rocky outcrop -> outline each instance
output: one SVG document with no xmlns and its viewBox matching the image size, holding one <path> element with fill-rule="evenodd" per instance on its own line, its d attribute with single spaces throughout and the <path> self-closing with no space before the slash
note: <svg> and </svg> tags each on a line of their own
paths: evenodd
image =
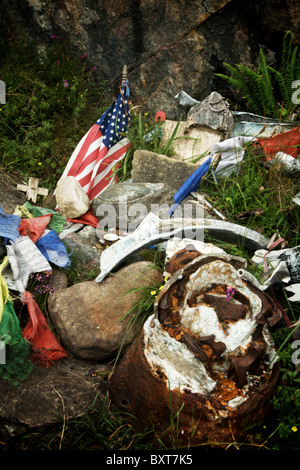
<svg viewBox="0 0 300 470">
<path fill-rule="evenodd" d="M 78 1 L 28 0 L 11 2 L 4 0 L 1 13 L 0 27 L 3 35 L 8 31 L 9 37 L 16 40 L 23 31 L 32 45 L 38 49 L 51 42 L 51 35 L 58 35 L 68 44 L 72 55 L 79 57 L 85 54 L 88 66 L 95 74 L 99 83 L 107 81 L 107 93 L 111 95 L 119 87 L 123 66 L 127 65 L 132 97 L 135 104 L 146 102 L 153 110 L 164 109 L 169 120 L 178 118 L 178 111 L 174 98 L 182 88 L 196 99 L 202 100 L 213 90 L 224 91 L 224 83 L 217 82 L 214 72 L 224 72 L 222 64 L 226 62 L 255 66 L 259 47 L 264 46 L 270 65 L 280 59 L 278 52 L 281 47 L 284 30 L 292 30 L 295 35 L 295 41 L 299 43 L 299 4 L 294 0 L 277 0 L 270 2 L 266 0 L 242 2 L 238 0 L 214 0 L 193 2 L 189 0 L 144 1 L 138 0 L 91 3 L 87 0 Z"/>
</svg>

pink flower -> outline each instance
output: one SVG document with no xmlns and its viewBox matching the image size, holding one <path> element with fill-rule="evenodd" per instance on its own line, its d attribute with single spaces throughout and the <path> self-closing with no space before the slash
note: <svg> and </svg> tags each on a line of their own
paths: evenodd
<svg viewBox="0 0 300 470">
<path fill-rule="evenodd" d="M 54 39 L 55 37 L 55 35 L 51 35 L 51 39 Z"/>
<path fill-rule="evenodd" d="M 230 301 L 233 297 L 235 295 L 236 289 L 230 286 L 228 286 L 228 288 L 226 290 L 226 295 L 227 293 L 226 300 L 226 301 Z"/>
<path fill-rule="evenodd" d="M 64 79 L 64 87 L 68 87 L 69 85 L 66 79 Z"/>
</svg>

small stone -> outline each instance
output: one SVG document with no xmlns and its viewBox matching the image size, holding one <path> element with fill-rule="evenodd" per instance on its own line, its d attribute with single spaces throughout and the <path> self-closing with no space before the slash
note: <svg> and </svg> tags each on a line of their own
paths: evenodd
<svg viewBox="0 0 300 470">
<path fill-rule="evenodd" d="M 90 202 L 87 195 L 78 181 L 72 176 L 68 176 L 59 180 L 56 187 L 56 199 L 59 210 L 62 216 L 68 219 L 73 219 L 79 217 L 87 212 L 90 206 Z"/>
</svg>

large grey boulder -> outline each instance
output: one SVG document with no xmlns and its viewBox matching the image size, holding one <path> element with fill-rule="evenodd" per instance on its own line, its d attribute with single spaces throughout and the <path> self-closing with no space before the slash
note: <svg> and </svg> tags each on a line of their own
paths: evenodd
<svg viewBox="0 0 300 470">
<path fill-rule="evenodd" d="M 164 182 L 127 182 L 124 184 L 111 185 L 93 201 L 93 206 L 94 212 L 99 221 L 100 228 L 116 229 L 120 229 L 131 233 L 135 230 L 150 212 L 163 219 L 169 219 L 169 212 L 174 202 L 174 196 L 177 191 L 175 188 Z M 180 206 L 175 209 L 174 213 L 174 217 L 182 217 L 185 213 L 185 217 L 192 217 L 197 218 L 204 216 L 204 209 L 197 204 L 191 204 L 192 196 L 187 196 L 182 202 Z M 162 173 L 162 179 L 167 179 Z M 150 172 L 149 179 L 152 179 Z"/>
<path fill-rule="evenodd" d="M 132 289 L 145 287 L 162 281 L 162 273 L 153 267 L 149 262 L 141 261 L 122 268 L 115 274 L 100 283 L 93 281 L 86 281 L 72 286 L 49 295 L 48 304 L 50 318 L 67 350 L 80 359 L 101 361 L 110 359 L 116 356 L 122 343 L 127 346 L 137 333 L 137 325 L 130 325 L 131 314 L 122 320 L 122 317 L 140 301 L 144 290 L 139 290 L 129 293 L 127 292 Z"/>
<path fill-rule="evenodd" d="M 175 192 L 174 188 L 162 182 L 137 182 L 127 182 L 124 184 L 111 185 L 93 201 L 93 208 L 101 227 L 111 229 L 118 228 L 130 232 L 134 231 L 150 211 L 160 217 L 167 218 L 169 210 L 174 202 L 173 196 Z"/>
</svg>

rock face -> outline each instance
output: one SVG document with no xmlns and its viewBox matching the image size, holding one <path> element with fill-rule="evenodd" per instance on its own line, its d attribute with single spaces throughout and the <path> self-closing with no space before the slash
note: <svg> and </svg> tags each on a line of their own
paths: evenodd
<svg viewBox="0 0 300 470">
<path fill-rule="evenodd" d="M 136 1 L 100 2 L 92 3 L 88 0 L 76 1 L 62 0 L 58 3 L 53 0 L 28 0 L 11 2 L 4 0 L 2 6 L 0 25 L 3 35 L 9 31 L 10 38 L 17 38 L 22 30 L 33 45 L 39 47 L 51 42 L 51 35 L 58 35 L 68 43 L 73 54 L 80 58 L 86 52 L 86 60 L 90 69 L 97 66 L 96 74 L 99 82 L 108 81 L 107 89 L 109 93 L 115 92 L 119 85 L 124 64 L 128 65 L 128 77 L 131 83 L 132 97 L 135 102 L 148 102 L 153 109 L 163 109 L 167 114 L 168 119 L 178 119 L 178 112 L 173 98 L 182 88 L 197 100 L 202 100 L 212 91 L 217 89 L 214 73 L 224 71 L 222 62 L 239 63 L 250 66 L 256 65 L 258 49 L 260 45 L 264 46 L 271 59 L 282 44 L 282 35 L 285 30 L 292 29 L 299 44 L 299 28 L 300 6 L 296 0 L 276 0 L 272 2 L 266 0 L 242 2 L 238 0 L 212 0 L 195 2 L 188 0 L 166 0 L 162 3 L 158 0 Z"/>
<path fill-rule="evenodd" d="M 151 263 L 145 262 L 137 262 L 121 269 L 114 275 L 106 279 L 101 283 L 90 281 L 80 283 L 66 289 L 55 292 L 49 296 L 48 303 L 50 317 L 66 347 L 74 356 L 81 359 L 101 361 L 113 358 L 118 351 L 123 340 L 127 346 L 137 333 L 136 324 L 133 328 L 129 323 L 132 314 L 121 321 L 122 317 L 141 299 L 142 290 L 126 294 L 129 290 L 162 281 L 162 275 L 160 271 L 151 267 Z"/>
</svg>

